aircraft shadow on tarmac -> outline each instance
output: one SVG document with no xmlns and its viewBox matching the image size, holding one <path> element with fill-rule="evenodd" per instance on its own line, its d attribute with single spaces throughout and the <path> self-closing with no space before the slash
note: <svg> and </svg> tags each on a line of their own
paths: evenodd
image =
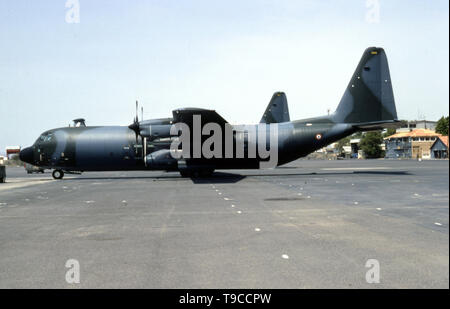
<svg viewBox="0 0 450 309">
<path fill-rule="evenodd" d="M 217 172 L 213 173 L 210 177 L 200 178 L 191 178 L 194 184 L 209 184 L 228 183 L 236 183 L 247 177 L 246 175 L 242 175 L 233 173 L 220 172 Z"/>
<path fill-rule="evenodd" d="M 383 175 L 411 175 L 413 175 L 406 171 L 371 171 L 358 171 L 336 172 L 314 172 L 292 173 L 275 173 L 253 174 L 245 174 L 245 176 L 250 177 L 259 177 L 274 176 L 278 177 L 285 176 L 283 177 L 296 176 L 309 176 L 314 175 L 321 176 L 344 175 L 362 174 Z"/>
<path fill-rule="evenodd" d="M 284 177 L 307 176 L 323 176 L 344 175 L 365 174 L 369 175 L 396 176 L 402 176 L 413 175 L 406 171 L 374 171 L 368 170 L 366 171 L 329 172 L 321 172 L 285 173 L 255 173 L 243 174 L 224 172 L 215 172 L 210 177 L 198 178 L 183 178 L 175 173 L 153 176 L 115 176 L 68 178 L 67 180 L 73 181 L 108 180 L 127 180 L 150 179 L 157 181 L 169 181 L 190 180 L 195 184 L 205 184 L 228 183 L 236 183 L 248 177 Z"/>
<path fill-rule="evenodd" d="M 388 175 L 412 175 L 411 173 L 404 171 L 353 171 L 353 174 L 363 174 Z"/>
<path fill-rule="evenodd" d="M 67 178 L 63 181 L 81 181 L 104 180 L 129 180 L 150 179 L 156 181 L 171 181 L 190 180 L 197 184 L 220 183 L 235 183 L 247 177 L 243 175 L 238 174 L 221 172 L 215 172 L 212 176 L 208 177 L 196 178 L 186 178 L 182 177 L 177 173 L 170 173 L 162 175 L 148 176 L 115 176 L 93 177 L 79 177 Z"/>
</svg>

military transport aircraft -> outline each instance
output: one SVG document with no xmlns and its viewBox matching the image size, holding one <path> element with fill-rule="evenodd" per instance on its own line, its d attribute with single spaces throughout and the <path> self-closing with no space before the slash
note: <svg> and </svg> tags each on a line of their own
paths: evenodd
<svg viewBox="0 0 450 309">
<path fill-rule="evenodd" d="M 261 162 L 268 160 L 259 155 L 253 157 L 247 153 L 243 156 L 237 156 L 237 148 L 232 151 L 232 156 L 218 156 L 208 157 L 202 154 L 200 156 L 190 155 L 194 150 L 175 158 L 171 152 L 170 145 L 181 136 L 173 134 L 172 127 L 177 124 L 185 124 L 189 128 L 195 129 L 194 119 L 201 119 L 201 128 L 211 123 L 223 129 L 226 125 L 232 127 L 232 139 L 236 144 L 241 141 L 246 151 L 262 141 L 249 138 L 248 133 L 256 131 L 263 127 L 267 132 L 272 124 L 277 124 L 277 166 L 293 161 L 355 132 L 373 130 L 399 126 L 386 54 L 382 48 L 370 47 L 365 50 L 337 108 L 333 114 L 309 119 L 290 121 L 286 95 L 280 91 L 274 94 L 259 124 L 242 126 L 231 126 L 218 114 L 213 110 L 194 108 L 185 108 L 174 110 L 171 118 L 144 120 L 139 121 L 137 115 L 130 126 L 85 126 L 83 119 L 76 119 L 76 126 L 53 129 L 42 133 L 33 145 L 20 151 L 20 160 L 44 168 L 53 169 L 53 178 L 62 179 L 65 173 L 78 173 L 86 171 L 153 170 L 178 171 L 183 177 L 194 177 L 211 175 L 215 169 L 259 169 Z M 225 138 L 222 134 L 218 139 L 225 144 Z M 202 143 L 209 136 L 202 136 Z M 195 143 L 191 136 L 190 143 Z M 219 147 L 222 153 L 226 150 Z M 185 146 L 183 141 L 180 148 Z"/>
</svg>

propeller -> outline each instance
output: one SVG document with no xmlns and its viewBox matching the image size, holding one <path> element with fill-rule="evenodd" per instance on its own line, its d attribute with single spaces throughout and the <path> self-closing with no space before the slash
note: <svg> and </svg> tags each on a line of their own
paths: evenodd
<svg viewBox="0 0 450 309">
<path fill-rule="evenodd" d="M 138 142 L 138 137 L 140 134 L 140 127 L 138 117 L 138 102 L 136 99 L 136 115 L 134 119 L 132 124 L 127 127 L 135 132 L 136 140 L 136 145 Z"/>
</svg>

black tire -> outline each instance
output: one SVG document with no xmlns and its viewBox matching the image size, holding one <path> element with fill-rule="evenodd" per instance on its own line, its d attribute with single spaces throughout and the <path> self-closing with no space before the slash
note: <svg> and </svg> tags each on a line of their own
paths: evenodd
<svg viewBox="0 0 450 309">
<path fill-rule="evenodd" d="M 208 169 L 200 171 L 200 176 L 203 177 L 211 177 L 214 172 L 214 169 Z"/>
<path fill-rule="evenodd" d="M 184 171 L 180 171 L 181 176 L 186 178 L 190 177 L 191 178 L 196 178 L 209 177 L 213 175 L 214 169 L 204 169 L 200 170 L 196 170 Z"/>
<path fill-rule="evenodd" d="M 61 170 L 56 169 L 56 171 L 55 169 L 52 173 L 53 178 L 56 179 L 62 179 L 64 176 L 64 172 Z"/>
<path fill-rule="evenodd" d="M 185 178 L 187 178 L 191 176 L 189 172 L 187 171 L 179 171 L 181 176 Z"/>
</svg>

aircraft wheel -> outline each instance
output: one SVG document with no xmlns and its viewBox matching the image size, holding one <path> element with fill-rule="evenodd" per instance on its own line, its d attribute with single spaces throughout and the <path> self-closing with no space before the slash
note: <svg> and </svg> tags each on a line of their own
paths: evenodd
<svg viewBox="0 0 450 309">
<path fill-rule="evenodd" d="M 62 179 L 64 175 L 64 172 L 61 170 L 57 170 L 59 169 L 55 170 L 52 173 L 53 178 L 56 179 Z"/>
<path fill-rule="evenodd" d="M 208 170 L 203 170 L 200 172 L 200 176 L 203 177 L 208 177 L 212 176 L 213 172 L 214 174 L 214 169 L 206 169 Z"/>
<path fill-rule="evenodd" d="M 180 171 L 180 175 L 185 178 L 186 178 L 191 176 L 189 172 L 185 171 Z"/>
</svg>

